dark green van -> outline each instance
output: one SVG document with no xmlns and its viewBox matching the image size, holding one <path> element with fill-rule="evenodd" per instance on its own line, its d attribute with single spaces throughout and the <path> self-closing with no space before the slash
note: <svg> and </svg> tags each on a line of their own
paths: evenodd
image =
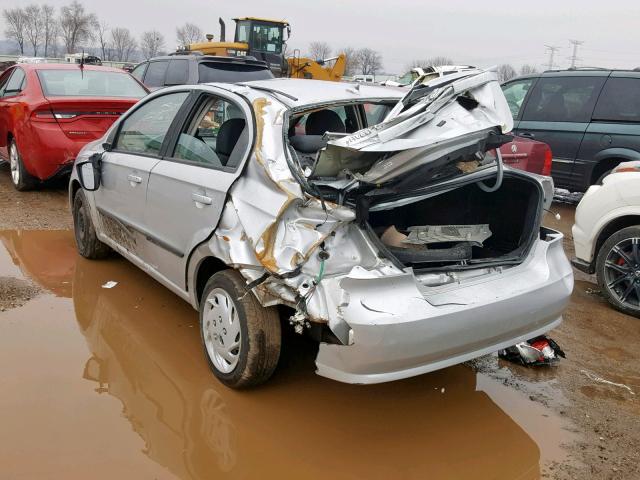
<svg viewBox="0 0 640 480">
<path fill-rule="evenodd" d="M 578 69 L 576 70 L 552 71 L 520 77 L 505 83 L 502 87 L 514 117 L 514 134 L 548 143 L 553 153 L 552 175 L 556 186 L 574 191 L 585 191 L 590 185 L 598 183 L 620 162 L 640 159 L 640 72 L 594 69 Z"/>
</svg>

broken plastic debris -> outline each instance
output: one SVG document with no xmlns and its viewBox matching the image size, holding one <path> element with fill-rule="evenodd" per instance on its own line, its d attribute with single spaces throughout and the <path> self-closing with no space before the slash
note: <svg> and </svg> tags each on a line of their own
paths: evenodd
<svg viewBox="0 0 640 480">
<path fill-rule="evenodd" d="M 546 336 L 540 336 L 527 341 L 519 343 L 513 346 L 498 352 L 500 358 L 527 366 L 534 365 L 552 365 L 558 363 L 560 357 L 566 358 L 564 351 L 558 345 L 555 341 Z"/>
<path fill-rule="evenodd" d="M 102 285 L 102 288 L 110 289 L 114 287 L 119 283 L 115 281 L 109 281 Z"/>
</svg>

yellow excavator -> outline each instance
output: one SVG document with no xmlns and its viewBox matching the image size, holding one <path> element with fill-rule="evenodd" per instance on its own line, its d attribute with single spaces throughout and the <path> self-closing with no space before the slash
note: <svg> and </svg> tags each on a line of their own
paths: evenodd
<svg viewBox="0 0 640 480">
<path fill-rule="evenodd" d="M 302 78 L 335 81 L 341 80 L 346 68 L 346 56 L 342 54 L 328 59 L 313 59 L 301 57 L 299 50 L 295 50 L 292 56 L 286 57 L 286 41 L 289 37 L 291 31 L 289 23 L 283 20 L 273 20 L 250 17 L 234 18 L 236 24 L 234 42 L 227 42 L 225 33 L 226 27 L 224 21 L 220 17 L 220 41 L 214 42 L 212 33 L 206 36 L 208 42 L 194 43 L 179 49 L 180 53 L 189 52 L 199 52 L 205 55 L 230 56 L 250 56 L 267 63 L 275 76 L 280 77 Z"/>
</svg>

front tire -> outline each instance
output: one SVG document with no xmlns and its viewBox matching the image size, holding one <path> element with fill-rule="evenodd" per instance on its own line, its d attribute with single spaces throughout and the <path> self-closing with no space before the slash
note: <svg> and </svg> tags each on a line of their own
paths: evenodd
<svg viewBox="0 0 640 480">
<path fill-rule="evenodd" d="M 101 259 L 106 257 L 110 252 L 110 248 L 98 239 L 91 217 L 88 203 L 84 192 L 81 188 L 75 195 L 73 203 L 73 212 L 74 234 L 78 252 L 84 257 L 88 259 Z"/>
<path fill-rule="evenodd" d="M 200 327 L 202 344 L 209 366 L 217 378 L 227 386 L 238 389 L 262 384 L 271 377 L 277 365 L 281 348 L 281 330 L 278 312 L 275 307 L 262 307 L 252 292 L 246 292 L 246 283 L 241 275 L 234 270 L 224 270 L 213 275 L 206 284 L 200 303 Z"/>
<path fill-rule="evenodd" d="M 15 139 L 11 139 L 9 146 L 9 158 L 11 179 L 14 187 L 19 191 L 25 191 L 32 190 L 38 183 L 37 179 L 29 174 L 26 170 Z"/>
<path fill-rule="evenodd" d="M 598 282 L 608 301 L 617 309 L 627 314 L 640 318 L 640 226 L 632 226 L 623 229 L 613 234 L 605 241 L 600 250 L 597 258 L 596 271 Z"/>
</svg>

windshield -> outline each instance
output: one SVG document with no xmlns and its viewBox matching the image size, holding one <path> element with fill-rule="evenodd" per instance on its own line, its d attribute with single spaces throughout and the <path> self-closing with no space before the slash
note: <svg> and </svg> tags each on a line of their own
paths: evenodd
<svg viewBox="0 0 640 480">
<path fill-rule="evenodd" d="M 57 96 L 64 96 L 111 97 L 142 98 L 147 94 L 144 88 L 138 83 L 126 72 L 121 73 L 108 71 L 88 70 L 83 71 L 79 68 L 72 70 L 67 69 L 61 70 L 39 70 L 38 74 L 44 94 L 48 97 Z"/>
<path fill-rule="evenodd" d="M 272 72 L 265 66 L 257 66 L 245 64 L 230 64 L 210 62 L 204 62 L 199 64 L 199 83 L 209 83 L 213 82 L 232 83 L 269 79 L 274 78 Z"/>
<path fill-rule="evenodd" d="M 273 25 L 254 23 L 252 28 L 250 49 L 252 50 L 278 54 L 282 52 L 283 38 L 282 32 L 283 28 L 282 25 Z"/>
</svg>

